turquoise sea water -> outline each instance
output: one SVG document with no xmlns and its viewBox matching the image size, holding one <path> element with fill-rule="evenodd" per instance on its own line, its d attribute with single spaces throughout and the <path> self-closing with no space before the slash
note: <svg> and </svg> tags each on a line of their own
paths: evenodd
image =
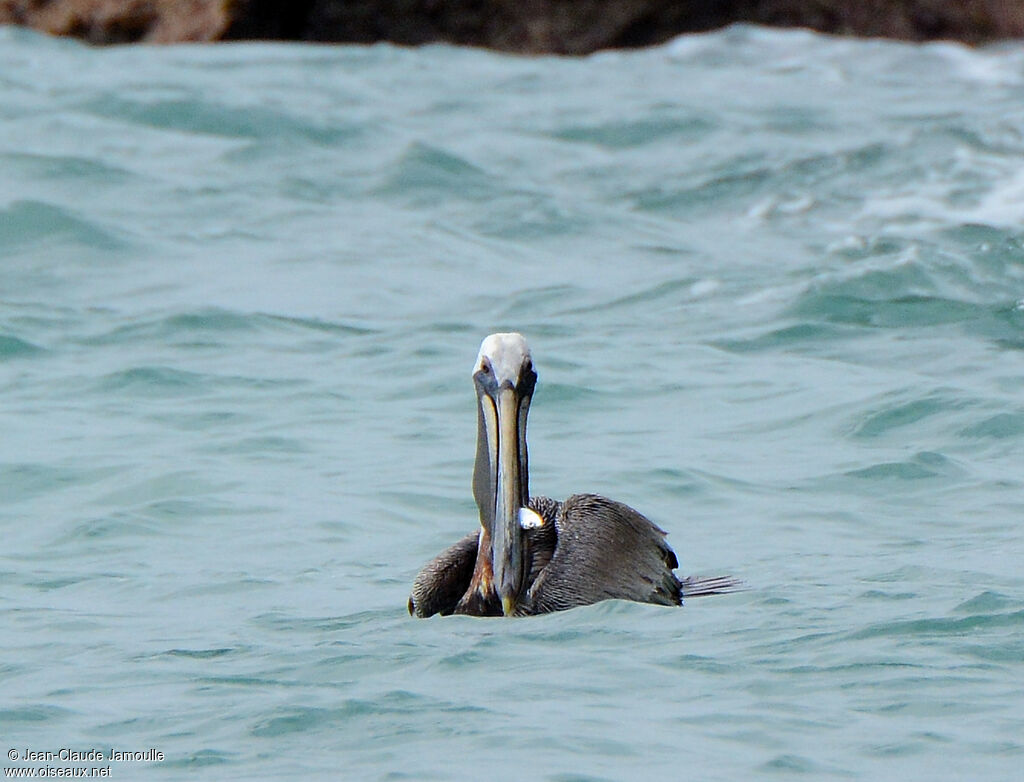
<svg viewBox="0 0 1024 782">
<path fill-rule="evenodd" d="M 506 57 L 475 50 L 246 45 L 96 50 L 15 30 L 0 30 L 0 750 L 161 751 L 165 760 L 109 763 L 112 779 L 719 780 L 780 779 L 1017 780 L 1024 758 L 1024 48 L 922 47 L 738 27 L 653 49 L 575 59 Z M 404 603 L 417 568 L 477 524 L 469 487 L 476 425 L 470 371 L 482 336 L 512 327 L 530 338 L 541 379 L 531 415 L 531 488 L 555 497 L 594 490 L 635 506 L 666 529 L 686 573 L 739 575 L 750 591 L 691 602 L 681 610 L 614 602 L 528 620 L 409 619 Z M 74 766 L 37 760 L 9 767 Z"/>
</svg>

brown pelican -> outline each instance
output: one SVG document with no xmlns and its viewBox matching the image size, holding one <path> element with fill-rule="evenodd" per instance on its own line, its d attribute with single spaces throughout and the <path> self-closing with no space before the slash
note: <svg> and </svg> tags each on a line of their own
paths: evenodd
<svg viewBox="0 0 1024 782">
<path fill-rule="evenodd" d="M 472 490 L 479 509 L 480 527 L 428 563 L 416 577 L 408 604 L 410 614 L 420 617 L 457 613 L 481 616 L 535 615 L 616 598 L 665 605 L 682 605 L 683 598 L 733 590 L 738 584 L 730 578 L 678 579 L 672 570 L 678 566 L 677 558 L 665 540 L 666 533 L 640 513 L 623 504 L 592 494 L 576 494 L 561 502 L 545 497 L 528 496 L 527 416 L 537 377 L 526 340 L 518 333 L 494 333 L 483 340 L 473 373 L 478 400 L 478 437 Z"/>
</svg>

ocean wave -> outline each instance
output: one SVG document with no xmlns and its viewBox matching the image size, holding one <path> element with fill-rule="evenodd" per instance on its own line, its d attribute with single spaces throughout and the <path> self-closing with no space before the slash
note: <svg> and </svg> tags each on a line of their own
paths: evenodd
<svg viewBox="0 0 1024 782">
<path fill-rule="evenodd" d="M 107 228 L 97 221 L 85 218 L 66 208 L 49 203 L 27 200 L 18 200 L 0 210 L 0 250 L 11 252 L 24 250 L 29 246 L 47 245 L 59 243 L 82 246 L 98 250 L 115 251 L 127 246 L 118 231 Z"/>
<path fill-rule="evenodd" d="M 12 335 L 0 334 L 0 361 L 17 358 L 21 358 L 38 355 L 44 352 L 44 349 L 40 346 Z"/>
<path fill-rule="evenodd" d="M 209 346 L 224 345 L 250 340 L 307 332 L 311 335 L 321 335 L 337 338 L 369 336 L 379 332 L 375 329 L 361 325 L 312 317 L 301 317 L 261 312 L 250 312 L 213 307 L 208 307 L 151 316 L 137 316 L 129 323 L 119 324 L 93 334 L 76 338 L 77 344 L 93 346 L 110 346 L 155 343 L 187 345 L 195 346 L 201 339 Z"/>
<path fill-rule="evenodd" d="M 226 102 L 216 103 L 196 97 L 167 100 L 146 101 L 109 93 L 85 100 L 78 107 L 80 111 L 107 119 L 171 131 L 244 139 L 290 139 L 327 146 L 347 142 L 358 132 L 344 125 L 315 123 L 294 114 L 258 105 L 230 105 Z"/>
</svg>

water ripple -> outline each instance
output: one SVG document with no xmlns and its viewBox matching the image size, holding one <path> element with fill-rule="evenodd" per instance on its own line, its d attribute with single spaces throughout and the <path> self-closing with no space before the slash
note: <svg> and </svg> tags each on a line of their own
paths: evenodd
<svg viewBox="0 0 1024 782">
<path fill-rule="evenodd" d="M 72 245 L 81 245 L 94 249 L 112 251 L 120 249 L 126 245 L 115 232 L 107 229 L 95 221 L 85 219 L 69 210 L 49 203 L 26 200 L 12 202 L 6 209 L 0 209 L 0 248 L 9 251 L 21 250 L 33 245 L 48 245 L 58 241 Z"/>
<path fill-rule="evenodd" d="M 1024 445 L 1024 248 L 1020 50 L 907 45 L 740 27 L 655 48 L 575 59 L 510 57 L 451 47 L 266 45 L 92 48 L 19 30 L 0 29 L 0 434 L 2 733 L 17 747 L 108 746 L 161 749 L 172 775 L 211 765 L 224 778 L 474 778 L 482 766 L 498 779 L 676 778 L 681 756 L 695 778 L 940 776 L 956 779 L 1015 779 L 1024 731 L 1022 452 Z M 421 563 L 478 523 L 470 483 L 478 414 L 468 371 L 483 335 L 511 328 L 527 333 L 540 376 L 529 423 L 533 489 L 561 497 L 591 486 L 662 521 L 686 573 L 735 574 L 751 589 L 669 608 L 614 602 L 512 623 L 455 616 L 414 622 L 404 609 L 410 581 Z"/>
<path fill-rule="evenodd" d="M 349 140 L 357 131 L 346 127 L 319 125 L 286 112 L 276 111 L 260 106 L 231 106 L 213 103 L 196 98 L 147 102 L 108 94 L 83 102 L 81 110 L 108 119 L 117 119 L 132 123 L 167 130 L 254 139 L 270 139 L 291 138 L 324 145 L 330 145 Z"/>
</svg>

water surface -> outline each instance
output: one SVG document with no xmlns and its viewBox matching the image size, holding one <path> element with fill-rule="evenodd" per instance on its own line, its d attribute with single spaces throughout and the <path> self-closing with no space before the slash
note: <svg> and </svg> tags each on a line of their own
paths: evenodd
<svg viewBox="0 0 1024 782">
<path fill-rule="evenodd" d="M 0 30 L 0 649 L 0 734 L 17 750 L 156 749 L 166 760 L 113 764 L 111 778 L 497 779 L 1015 779 L 1024 760 L 1024 484 L 1024 134 L 1024 51 L 829 39 L 804 33 L 737 28 L 645 50 L 572 59 L 507 57 L 471 49 L 262 45 L 93 49 L 20 31 Z M 408 618 L 404 601 L 419 565 L 476 525 L 469 485 L 476 423 L 469 372 L 482 336 L 512 327 L 530 338 L 541 379 L 530 420 L 532 489 L 555 497 L 595 490 L 635 506 L 668 530 L 686 573 L 740 575 L 752 589 L 674 610 L 615 602 L 523 621 Z"/>
</svg>

